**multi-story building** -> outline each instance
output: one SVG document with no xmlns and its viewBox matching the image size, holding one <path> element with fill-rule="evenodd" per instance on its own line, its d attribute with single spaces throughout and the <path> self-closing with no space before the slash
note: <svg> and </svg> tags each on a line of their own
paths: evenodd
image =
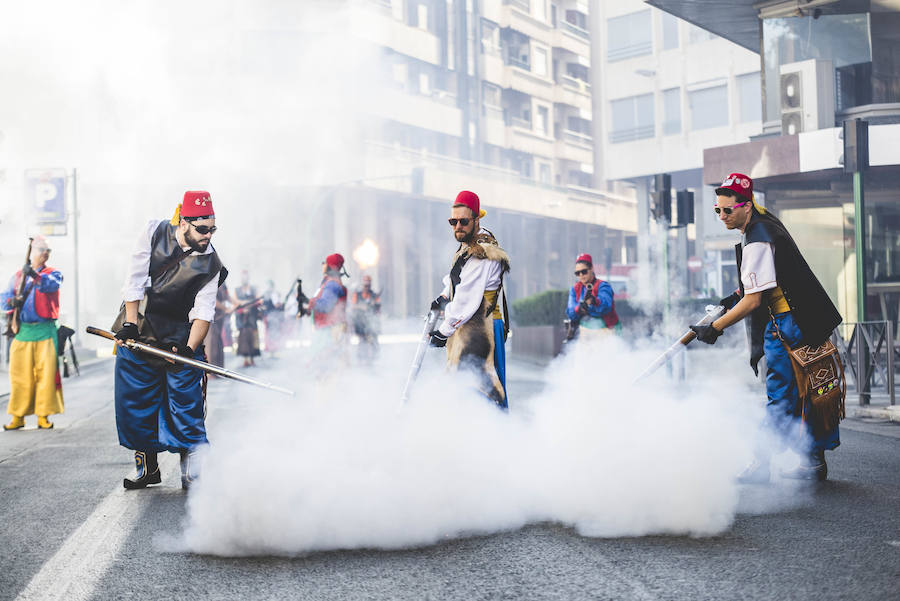
<svg viewBox="0 0 900 601">
<path fill-rule="evenodd" d="M 712 210 L 712 188 L 703 185 L 703 151 L 707 147 L 746 141 L 761 130 L 760 63 L 758 54 L 638 0 L 594 1 L 590 18 L 595 38 L 593 64 L 595 84 L 594 115 L 603 116 L 595 130 L 595 174 L 610 185 L 633 186 L 639 203 L 640 263 L 648 268 L 640 270 L 643 294 L 656 297 L 663 293 L 662 256 L 668 254 L 671 294 L 679 296 L 716 293 L 731 288 L 735 281 L 732 251 L 733 237 L 725 234 L 715 221 Z M 671 189 L 693 191 L 695 224 L 672 231 L 663 230 L 649 212 L 655 174 L 671 174 Z M 662 238 L 669 236 L 668 253 L 662 251 Z"/>
<path fill-rule="evenodd" d="M 101 38 L 102 9 L 64 10 L 52 40 L 3 73 L 9 93 L 1 96 L 0 152 L 0 232 L 6 244 L 0 251 L 0 273 L 10 273 L 20 264 L 27 234 L 41 230 L 53 235 L 54 261 L 68 277 L 62 291 L 64 322 L 75 325 L 76 291 L 80 296 L 80 323 L 110 324 L 134 237 L 147 218 L 168 216 L 185 189 L 210 189 L 221 224 L 214 242 L 234 275 L 246 268 L 257 285 L 270 278 L 283 290 L 299 275 L 309 288 L 320 278 L 322 258 L 337 250 L 347 256 L 353 284 L 363 270 L 352 254 L 367 238 L 380 248 L 379 264 L 366 267 L 384 291 L 385 310 L 398 316 L 419 314 L 438 291 L 455 245 L 446 222 L 450 201 L 461 188 L 478 192 L 489 214 L 483 225 L 493 230 L 514 260 L 507 288 L 511 298 L 570 284 L 573 258 L 586 250 L 615 267 L 636 262 L 636 204 L 632 195 L 604 193 L 592 185 L 594 163 L 589 9 L 581 0 L 366 0 L 271 4 L 232 0 L 210 21 L 207 11 L 188 4 L 173 10 L 168 21 L 123 12 L 121 18 L 135 23 L 122 52 L 113 53 L 78 41 Z M 13 55 L 29 43 L 38 10 L 25 5 L 11 19 L 0 49 Z M 59 182 L 69 210 L 45 217 L 42 178 Z M 49 167 L 65 167 L 63 174 L 43 170 Z"/>
<path fill-rule="evenodd" d="M 391 100 L 372 112 L 361 186 L 346 194 L 348 208 L 367 194 L 391 204 L 411 200 L 418 227 L 439 224 L 426 235 L 446 247 L 443 220 L 423 212 L 429 203 L 445 203 L 458 189 L 476 189 L 491 215 L 486 222 L 515 256 L 517 265 L 508 290 L 516 296 L 568 285 L 571 260 L 581 251 L 593 251 L 611 266 L 636 262 L 636 204 L 630 195 L 601 192 L 593 186 L 594 157 L 589 8 L 586 0 L 489 0 L 475 3 L 462 0 L 377 0 L 372 3 L 367 39 L 383 53 Z M 387 289 L 407 288 L 406 300 L 393 307 L 401 314 L 411 313 L 426 294 L 406 273 L 407 267 L 387 261 L 377 271 Z M 336 218 L 343 230 L 334 232 L 338 248 L 354 245 L 354 238 L 378 227 Z M 422 285 L 432 287 L 447 258 L 437 255 L 423 273 Z M 392 174 L 410 172 L 411 178 L 391 178 Z"/>
</svg>

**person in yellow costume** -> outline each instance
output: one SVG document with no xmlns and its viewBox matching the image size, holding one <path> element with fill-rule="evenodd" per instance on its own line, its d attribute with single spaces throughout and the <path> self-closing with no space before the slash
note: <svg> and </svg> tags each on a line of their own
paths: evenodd
<svg viewBox="0 0 900 601">
<path fill-rule="evenodd" d="M 23 429 L 25 416 L 34 414 L 38 415 L 38 429 L 53 429 L 53 424 L 47 419 L 50 415 L 62 413 L 64 409 L 61 381 L 58 366 L 58 352 L 57 319 L 59 315 L 59 289 L 63 278 L 60 271 L 46 265 L 51 250 L 46 240 L 40 235 L 33 241 L 30 262 L 14 274 L 7 287 L 0 295 L 0 307 L 9 312 L 19 308 L 19 329 L 11 345 L 9 374 L 11 390 L 7 412 L 12 416 L 11 422 L 4 426 L 4 430 Z M 15 294 L 23 277 L 25 282 L 21 297 Z"/>
</svg>

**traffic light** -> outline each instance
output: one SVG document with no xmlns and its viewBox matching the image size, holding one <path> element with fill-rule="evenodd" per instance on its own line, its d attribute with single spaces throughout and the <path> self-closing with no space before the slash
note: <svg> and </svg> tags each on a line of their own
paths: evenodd
<svg viewBox="0 0 900 601">
<path fill-rule="evenodd" d="M 694 222 L 694 192 L 687 190 L 679 190 L 676 194 L 677 218 L 677 225 L 683 226 Z"/>
<path fill-rule="evenodd" d="M 651 214 L 657 221 L 661 220 L 667 225 L 671 223 L 671 176 L 668 174 L 656 174 L 654 177 L 654 191 L 651 195 Z"/>
</svg>

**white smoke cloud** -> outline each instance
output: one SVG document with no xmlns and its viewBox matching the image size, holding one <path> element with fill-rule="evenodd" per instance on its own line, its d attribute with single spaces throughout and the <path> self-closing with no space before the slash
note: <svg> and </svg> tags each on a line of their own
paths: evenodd
<svg viewBox="0 0 900 601">
<path fill-rule="evenodd" d="M 650 356 L 628 351 L 620 339 L 611 339 L 595 345 L 582 344 L 549 368 L 546 389 L 526 403 L 511 398 L 512 411 L 505 415 L 473 393 L 465 379 L 444 374 L 421 379 L 414 400 L 400 408 L 398 398 L 404 374 L 397 368 L 379 376 L 355 373 L 327 386 L 309 386 L 296 401 L 243 402 L 233 416 L 217 426 L 202 480 L 191 490 L 183 534 L 163 544 L 167 549 L 221 555 L 297 554 L 318 550 L 360 548 L 397 548 L 432 544 L 446 538 L 512 529 L 543 520 L 570 525 L 586 536 L 635 536 L 664 533 L 709 536 L 727 530 L 737 513 L 740 493 L 734 477 L 753 455 L 753 431 L 761 413 L 757 396 L 731 378 L 714 377 L 683 390 L 662 376 L 635 387 L 629 383 Z M 745 368 L 743 360 L 726 353 L 717 360 L 724 374 Z"/>
</svg>

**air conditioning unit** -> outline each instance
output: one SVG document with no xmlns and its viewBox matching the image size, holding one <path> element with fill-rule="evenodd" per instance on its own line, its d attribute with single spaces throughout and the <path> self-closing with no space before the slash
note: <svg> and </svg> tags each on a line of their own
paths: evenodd
<svg viewBox="0 0 900 601">
<path fill-rule="evenodd" d="M 834 69 L 831 61 L 814 59 L 780 65 L 780 101 L 782 120 L 782 134 L 792 135 L 807 131 L 834 127 L 835 110 Z"/>
</svg>

